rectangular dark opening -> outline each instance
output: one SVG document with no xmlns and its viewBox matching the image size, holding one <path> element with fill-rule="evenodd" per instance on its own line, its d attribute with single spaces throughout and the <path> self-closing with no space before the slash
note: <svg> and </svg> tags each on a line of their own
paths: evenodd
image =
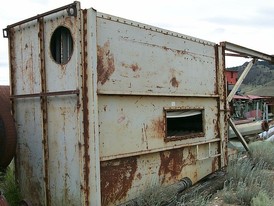
<svg viewBox="0 0 274 206">
<path fill-rule="evenodd" d="M 191 138 L 196 137 L 200 137 L 204 136 L 204 132 L 203 113 L 203 109 L 184 109 L 180 110 L 174 110 L 166 111 L 166 141 L 177 140 Z"/>
</svg>

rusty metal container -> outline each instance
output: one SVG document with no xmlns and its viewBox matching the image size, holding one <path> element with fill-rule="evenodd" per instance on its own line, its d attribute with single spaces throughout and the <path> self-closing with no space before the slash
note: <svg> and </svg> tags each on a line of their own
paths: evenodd
<svg viewBox="0 0 274 206">
<path fill-rule="evenodd" d="M 15 154 L 16 148 L 16 130 L 14 120 L 12 116 L 11 110 L 10 97 L 10 87 L 5 85 L 0 85 L 0 169 L 5 169 L 9 165 L 13 158 Z"/>
<path fill-rule="evenodd" d="M 0 206 L 9 206 L 9 205 L 7 201 L 3 195 L 2 195 L 0 191 Z"/>
<path fill-rule="evenodd" d="M 224 52 L 214 43 L 121 18 L 97 12 L 93 8 L 82 10 L 79 1 L 71 4 L 19 22 L 8 26 L 4 31 L 4 35 L 9 38 L 9 44 L 12 106 L 18 129 L 18 141 L 16 165 L 18 178 L 26 199 L 35 205 L 117 205 L 135 198 L 150 187 L 173 184 L 187 177 L 194 183 L 227 164 L 227 132 L 226 95 L 224 79 Z"/>
</svg>

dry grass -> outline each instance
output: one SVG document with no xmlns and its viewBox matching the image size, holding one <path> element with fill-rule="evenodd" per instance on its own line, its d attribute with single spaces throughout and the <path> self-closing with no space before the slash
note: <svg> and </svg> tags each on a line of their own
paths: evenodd
<svg viewBox="0 0 274 206">
<path fill-rule="evenodd" d="M 273 143 L 267 142 L 255 142 L 250 145 L 250 156 L 239 157 L 235 160 L 230 162 L 227 169 L 227 181 L 225 182 L 223 196 L 225 202 L 230 204 L 249 205 L 257 206 L 264 205 L 268 206 L 274 205 L 273 192 L 274 194 L 274 183 L 273 185 L 274 175 L 273 171 L 274 167 L 274 159 L 273 161 L 274 150 Z"/>
</svg>

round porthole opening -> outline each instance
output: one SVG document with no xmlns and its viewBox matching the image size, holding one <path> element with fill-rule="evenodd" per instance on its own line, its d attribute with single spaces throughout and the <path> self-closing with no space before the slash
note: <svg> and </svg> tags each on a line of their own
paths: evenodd
<svg viewBox="0 0 274 206">
<path fill-rule="evenodd" d="M 73 41 L 71 33 L 69 29 L 63 26 L 61 26 L 57 28 L 52 35 L 50 45 L 51 54 L 56 63 L 61 64 L 67 64 L 70 59 L 72 55 L 73 51 Z"/>
</svg>

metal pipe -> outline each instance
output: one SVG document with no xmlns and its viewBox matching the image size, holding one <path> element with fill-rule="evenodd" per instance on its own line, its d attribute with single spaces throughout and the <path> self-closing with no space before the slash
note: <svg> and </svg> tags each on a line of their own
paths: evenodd
<svg viewBox="0 0 274 206">
<path fill-rule="evenodd" d="M 131 96 L 157 96 L 162 97 L 166 96 L 179 97 L 189 97 L 206 98 L 219 98 L 220 96 L 221 95 L 211 94 L 203 94 L 205 95 L 197 94 L 194 95 L 192 94 L 173 93 L 159 93 L 151 91 L 146 93 L 142 92 L 138 92 L 136 91 L 132 92 L 118 91 L 112 91 L 110 90 L 106 91 L 98 90 L 97 93 L 99 95 L 115 95 L 122 96 L 120 95 Z"/>
<path fill-rule="evenodd" d="M 239 131 L 236 127 L 236 126 L 232 120 L 233 119 L 229 118 L 228 121 L 229 124 L 237 136 L 240 140 L 242 144 L 246 150 L 247 151 L 249 151 L 249 149 L 248 145 L 243 137 Z"/>
<path fill-rule="evenodd" d="M 258 120 L 258 116 L 260 115 L 258 115 L 259 107 L 259 102 L 257 102 L 256 105 L 256 120 Z"/>
<path fill-rule="evenodd" d="M 241 46 L 228 42 L 224 41 L 226 42 L 221 42 L 220 45 L 225 47 L 226 50 L 229 51 L 237 53 L 242 55 L 249 56 L 252 58 L 256 58 L 272 62 L 274 62 L 274 56 L 270 55 L 254 50 Z"/>
<path fill-rule="evenodd" d="M 68 95 L 72 95 L 74 94 L 79 95 L 80 91 L 78 89 L 76 90 L 59 91 L 51 92 L 43 92 L 30 94 L 26 94 L 14 95 L 10 96 L 10 99 L 27 98 L 39 97 L 54 96 Z"/>
<path fill-rule="evenodd" d="M 3 29 L 3 36 L 4 38 L 8 38 L 8 33 L 9 29 L 15 27 L 29 22 L 34 20 L 39 19 L 54 13 L 61 11 L 65 9 L 67 9 L 68 15 L 71 16 L 77 16 L 77 11 L 76 6 L 78 2 L 76 0 L 74 3 L 66 5 L 56 9 L 40 14 L 37 15 L 24 20 L 18 22 L 11 25 L 8 25 L 7 28 Z"/>
</svg>

